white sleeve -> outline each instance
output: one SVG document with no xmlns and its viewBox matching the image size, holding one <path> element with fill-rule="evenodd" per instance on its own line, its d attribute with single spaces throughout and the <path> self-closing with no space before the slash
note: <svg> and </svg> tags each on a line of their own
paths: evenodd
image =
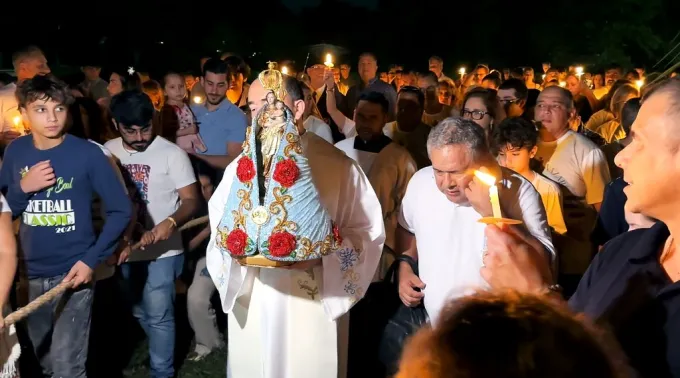
<svg viewBox="0 0 680 378">
<path fill-rule="evenodd" d="M 0 195 L 0 212 L 11 212 L 11 210 L 5 198 L 1 193 Z"/>
<path fill-rule="evenodd" d="M 344 124 L 342 128 L 342 132 L 345 136 L 346 138 L 350 138 L 356 136 L 357 134 L 356 129 L 356 125 L 354 121 L 348 118 L 346 118 Z"/>
<path fill-rule="evenodd" d="M 411 178 L 406 189 L 399 212 L 398 221 L 399 225 L 408 231 L 412 234 L 415 234 L 415 230 L 414 211 L 417 207 L 417 198 L 413 198 L 417 195 L 417 189 L 416 187 L 418 179 L 417 180 L 418 173 L 416 172 Z"/>
<path fill-rule="evenodd" d="M 168 161 L 169 165 L 168 169 L 171 180 L 174 182 L 176 189 L 180 189 L 196 182 L 196 177 L 190 160 L 187 153 L 179 148 L 173 145 L 173 151 Z"/>
<path fill-rule="evenodd" d="M 598 147 L 589 152 L 585 157 L 582 163 L 581 171 L 586 190 L 585 197 L 586 203 L 590 205 L 600 203 L 604 200 L 604 192 L 607 184 L 611 181 L 609 168 L 606 158 L 603 153 Z"/>
<path fill-rule="evenodd" d="M 316 126 L 314 131 L 317 135 L 331 144 L 334 144 L 333 139 L 332 133 L 329 125 L 328 125 L 324 122 L 320 120 L 319 121 Z"/>
<path fill-rule="evenodd" d="M 326 314 L 334 321 L 349 311 L 352 306 L 362 299 L 374 277 L 380 261 L 385 238 L 385 232 L 381 206 L 367 178 L 357 163 L 352 162 L 349 174 L 341 191 L 339 206 L 335 221 L 342 239 L 342 243 L 340 247 L 335 253 L 322 257 L 323 281 L 321 296 Z"/>
</svg>

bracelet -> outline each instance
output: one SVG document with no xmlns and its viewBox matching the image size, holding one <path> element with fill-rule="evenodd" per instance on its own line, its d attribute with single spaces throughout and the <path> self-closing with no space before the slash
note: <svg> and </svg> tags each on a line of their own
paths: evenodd
<svg viewBox="0 0 680 378">
<path fill-rule="evenodd" d="M 175 219 L 173 217 L 169 216 L 168 218 L 167 216 L 167 220 L 168 220 L 172 223 L 175 228 L 177 228 L 177 223 Z"/>
</svg>

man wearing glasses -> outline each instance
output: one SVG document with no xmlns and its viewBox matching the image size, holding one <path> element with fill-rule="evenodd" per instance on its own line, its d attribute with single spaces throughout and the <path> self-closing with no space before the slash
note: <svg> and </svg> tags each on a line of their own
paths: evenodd
<svg viewBox="0 0 680 378">
<path fill-rule="evenodd" d="M 566 294 L 572 293 L 595 252 L 594 246 L 590 240 L 590 234 L 595 225 L 596 217 L 603 199 L 605 186 L 611 181 L 605 156 L 597 146 L 586 137 L 569 129 L 569 120 L 575 112 L 572 96 L 570 92 L 560 87 L 548 87 L 539 95 L 535 111 L 535 119 L 538 125 L 539 135 L 538 151 L 536 157 L 544 166 L 543 174 L 563 187 L 564 199 L 564 215 L 567 228 L 567 238 L 555 238 L 555 244 L 560 253 L 560 280 Z"/>
</svg>

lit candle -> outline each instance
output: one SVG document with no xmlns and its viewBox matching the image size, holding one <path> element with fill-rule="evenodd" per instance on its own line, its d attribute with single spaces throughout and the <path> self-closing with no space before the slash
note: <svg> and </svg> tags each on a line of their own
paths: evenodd
<svg viewBox="0 0 680 378">
<path fill-rule="evenodd" d="M 579 66 L 575 68 L 576 74 L 579 78 L 580 79 L 584 72 L 584 68 L 581 66 Z"/>
<path fill-rule="evenodd" d="M 489 195 L 493 213 L 493 217 L 497 219 L 502 219 L 502 214 L 500 205 L 498 189 L 495 184 L 496 178 L 490 174 L 475 170 L 474 175 L 484 183 L 489 186 Z"/>
<path fill-rule="evenodd" d="M 332 56 L 329 52 L 329 54 L 326 54 L 326 58 L 324 64 L 325 66 L 329 68 L 333 68 L 334 66 L 332 58 Z"/>
<path fill-rule="evenodd" d="M 543 74 L 542 77 L 543 80 L 545 80 L 546 76 L 546 74 Z"/>
<path fill-rule="evenodd" d="M 459 70 L 459 75 L 460 73 L 461 78 L 465 75 L 466 71 L 465 67 L 461 67 Z"/>
<path fill-rule="evenodd" d="M 641 88 L 644 84 L 644 80 L 638 80 L 635 82 L 638 89 L 638 90 L 641 89 Z"/>
<path fill-rule="evenodd" d="M 288 67 L 287 66 L 283 66 L 281 70 L 281 73 L 285 75 L 288 75 L 289 73 Z"/>
<path fill-rule="evenodd" d="M 559 86 L 564 88 L 565 86 L 566 88 L 566 82 L 562 81 L 560 81 L 559 84 Z"/>
<path fill-rule="evenodd" d="M 199 104 L 203 102 L 203 100 L 201 96 L 194 96 L 193 98 L 193 102 L 197 104 Z"/>
</svg>

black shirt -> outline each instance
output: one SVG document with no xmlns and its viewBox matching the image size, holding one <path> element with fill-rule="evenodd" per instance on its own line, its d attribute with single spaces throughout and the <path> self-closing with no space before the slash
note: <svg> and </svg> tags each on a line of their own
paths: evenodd
<svg viewBox="0 0 680 378">
<path fill-rule="evenodd" d="M 641 229 L 623 234 L 611 240 L 595 258 L 582 279 L 576 292 L 569 302 L 570 307 L 577 312 L 582 312 L 613 333 L 629 359 L 630 364 L 644 378 L 664 378 L 671 377 L 680 378 L 680 282 L 672 283 L 658 260 L 670 232 L 664 223 L 659 222 L 650 229 Z"/>
<path fill-rule="evenodd" d="M 592 240 L 594 244 L 599 246 L 604 244 L 615 237 L 626 232 L 629 226 L 625 218 L 624 208 L 627 198 L 623 190 L 627 185 L 623 178 L 619 177 L 608 184 L 605 190 L 604 197 L 597 220 L 595 229 L 592 234 Z"/>
</svg>

